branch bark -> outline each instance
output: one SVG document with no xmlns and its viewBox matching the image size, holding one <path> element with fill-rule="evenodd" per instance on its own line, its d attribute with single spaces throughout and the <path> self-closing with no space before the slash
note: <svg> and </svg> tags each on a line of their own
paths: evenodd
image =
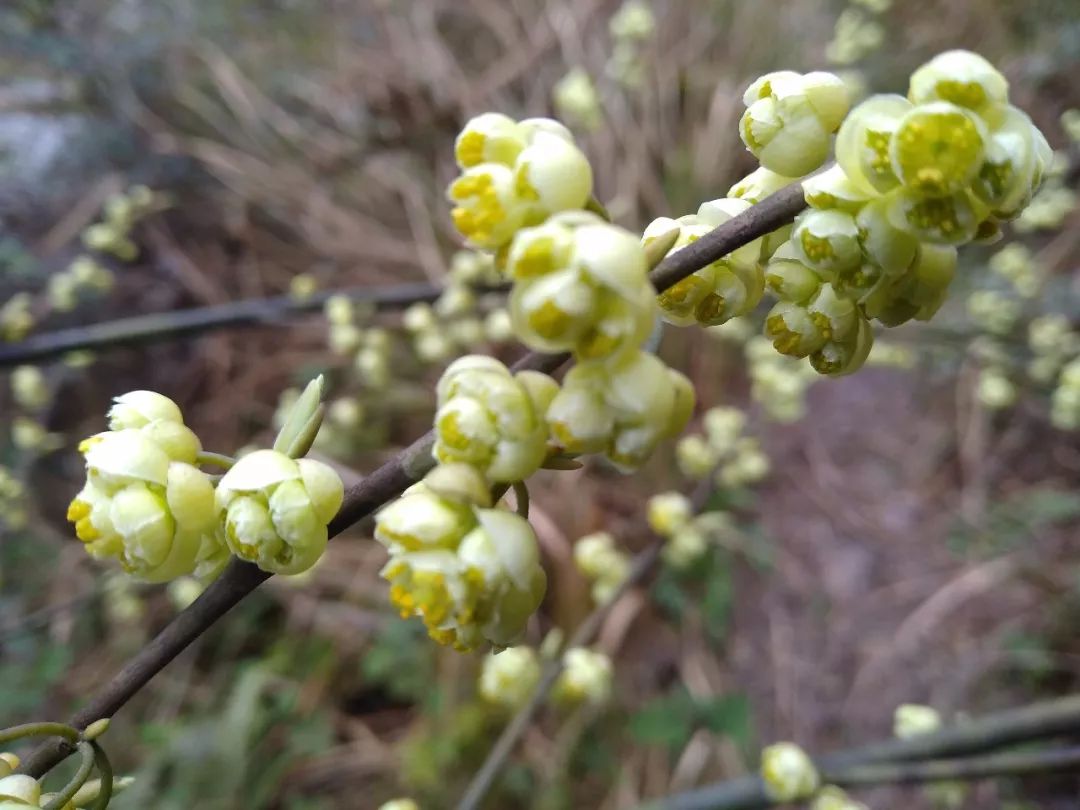
<svg viewBox="0 0 1080 810">
<path fill-rule="evenodd" d="M 72 717 L 70 724 L 80 729 L 99 718 L 110 717 L 192 642 L 270 576 L 253 565 L 234 559 L 214 583 L 143 648 Z M 718 227 L 690 245 L 665 258 L 649 276 L 658 292 L 744 245 L 789 223 L 805 206 L 801 184 L 795 182 Z M 347 491 L 342 508 L 329 526 L 332 537 L 369 515 L 423 475 L 434 465 L 430 453 L 434 435 L 427 433 Z M 56 740 L 44 743 L 23 762 L 20 772 L 40 777 L 74 751 L 70 745 Z M 513 368 L 555 372 L 570 356 L 566 354 L 527 353 Z"/>
<path fill-rule="evenodd" d="M 38 334 L 16 343 L 0 344 L 0 368 L 52 359 L 76 350 L 96 350 L 117 346 L 143 344 L 225 328 L 252 325 L 275 325 L 282 317 L 320 310 L 333 295 L 344 295 L 356 302 L 367 302 L 384 309 L 403 308 L 414 303 L 434 301 L 442 291 L 440 287 L 426 283 L 410 283 L 392 286 L 352 288 L 319 292 L 308 298 L 301 300 L 285 295 L 259 299 L 249 299 L 211 306 L 148 314 Z"/>
<path fill-rule="evenodd" d="M 873 771 L 870 767 L 977 754 L 1020 743 L 1080 733 L 1080 694 L 1005 711 L 945 728 L 940 731 L 903 740 L 895 739 L 872 743 L 823 756 L 816 760 L 817 767 L 827 781 L 839 784 L 867 784 L 866 779 L 885 775 L 889 770 Z M 761 779 L 756 776 L 746 776 L 667 797 L 647 805 L 648 810 L 761 810 L 777 805 L 765 793 Z M 905 771 L 893 767 L 892 774 L 899 775 Z M 904 780 L 881 778 L 883 782 Z M 852 780 L 845 782 L 845 773 Z"/>
</svg>

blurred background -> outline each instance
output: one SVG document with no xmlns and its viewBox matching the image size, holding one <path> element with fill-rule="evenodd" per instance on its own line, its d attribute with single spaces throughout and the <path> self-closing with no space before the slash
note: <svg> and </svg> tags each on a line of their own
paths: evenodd
<svg viewBox="0 0 1080 810">
<path fill-rule="evenodd" d="M 1019 247 L 1001 259 L 1001 245 L 966 249 L 953 297 L 931 324 L 900 328 L 879 344 L 870 367 L 847 379 L 822 381 L 760 349 L 757 327 L 665 331 L 660 353 L 696 382 L 700 411 L 723 405 L 747 412 L 742 464 L 716 498 L 735 526 L 689 574 L 664 568 L 614 607 L 596 644 L 616 662 L 613 701 L 585 715 L 544 711 L 489 796 L 488 807 L 617 808 L 751 770 L 764 743 L 790 738 L 817 753 L 890 735 L 898 703 L 929 703 L 948 720 L 1076 690 L 1080 675 L 1080 492 L 1080 372 L 1061 375 L 1078 350 L 1080 226 L 1068 132 L 1080 100 L 1080 5 L 1074 0 L 815 1 L 405 0 L 7 0 L 0 9 L 0 335 L 5 341 L 127 317 L 283 295 L 288 303 L 255 323 L 31 361 L 5 360 L 0 409 L 0 724 L 63 718 L 199 592 L 197 582 L 142 587 L 87 558 L 63 517 L 84 476 L 76 442 L 102 428 L 111 396 L 145 387 L 174 397 L 207 447 L 227 453 L 271 441 L 279 405 L 316 372 L 328 374 L 332 409 L 318 452 L 354 481 L 431 424 L 433 381 L 452 356 L 475 349 L 514 360 L 498 293 L 408 310 L 362 306 L 329 325 L 318 296 L 339 289 L 484 281 L 483 260 L 460 251 L 442 191 L 455 174 L 452 139 L 469 115 L 494 109 L 516 117 L 555 115 L 570 124 L 593 164 L 597 195 L 620 225 L 641 230 L 653 217 L 693 212 L 757 166 L 737 137 L 744 87 L 764 71 L 832 69 L 871 92 L 905 92 L 909 72 L 943 49 L 969 47 L 992 60 L 1061 156 L 1054 179 L 1008 238 Z M 397 619 L 378 574 L 385 553 L 360 527 L 339 538 L 308 577 L 271 580 L 170 666 L 115 719 L 107 741 L 118 770 L 138 777 L 116 808 L 366 808 L 405 794 L 429 808 L 452 807 L 506 719 L 475 694 L 481 657 L 436 648 L 418 623 Z M 532 488 L 532 515 L 552 587 L 529 638 L 575 627 L 592 608 L 588 584 L 572 563 L 573 540 L 604 528 L 629 552 L 648 542 L 642 508 L 648 493 L 688 487 L 669 446 L 633 478 L 596 463 L 579 472 L 540 472 Z M 1071 776 L 979 785 L 955 796 L 913 788 L 863 791 L 873 807 L 1076 808 L 1080 779 Z"/>
</svg>

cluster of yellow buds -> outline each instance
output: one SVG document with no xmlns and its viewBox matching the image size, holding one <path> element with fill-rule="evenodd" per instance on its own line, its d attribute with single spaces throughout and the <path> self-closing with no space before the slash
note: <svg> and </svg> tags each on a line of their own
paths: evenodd
<svg viewBox="0 0 1080 810">
<path fill-rule="evenodd" d="M 611 659 L 601 652 L 581 647 L 573 647 L 564 652 L 562 658 L 563 667 L 552 689 L 552 698 L 555 703 L 565 706 L 587 705 L 596 708 L 604 705 L 610 700 L 612 692 L 613 669 Z"/>
<path fill-rule="evenodd" d="M 1051 405 L 1051 423 L 1060 430 L 1075 430 L 1080 429 L 1080 358 L 1076 358 L 1065 365 L 1060 374 L 1057 386 L 1052 394 Z"/>
<path fill-rule="evenodd" d="M 648 502 L 647 519 L 651 529 L 666 540 L 661 554 L 666 563 L 676 569 L 685 569 L 697 562 L 705 555 L 714 541 L 719 540 L 734 531 L 734 526 L 728 514 L 722 511 L 710 511 L 695 515 L 690 500 L 679 492 L 667 492 L 652 496 Z"/>
<path fill-rule="evenodd" d="M 113 272 L 89 255 L 81 255 L 72 261 L 68 268 L 50 276 L 47 288 L 47 296 L 51 308 L 58 312 L 67 312 L 76 308 L 80 298 L 85 292 L 94 293 L 105 293 L 112 289 L 115 280 Z"/>
<path fill-rule="evenodd" d="M 1015 217 L 1031 199 L 1049 166 L 1051 153 L 1045 139 L 1024 113 L 1008 104 L 1006 80 L 981 56 L 956 50 L 937 57 L 912 74 L 908 99 L 894 95 L 875 95 L 854 108 L 843 121 L 836 138 L 837 165 L 803 183 L 809 209 L 798 217 L 788 243 L 775 252 L 765 273 L 766 286 L 781 299 L 766 319 L 766 332 L 780 353 L 807 358 L 819 374 L 838 375 L 852 372 L 863 365 L 872 345 L 871 318 L 892 327 L 913 318 L 927 321 L 941 307 L 955 271 L 958 245 L 995 236 L 1000 221 Z"/>
<path fill-rule="evenodd" d="M 328 539 L 327 525 L 341 507 L 344 485 L 334 469 L 319 461 L 304 458 L 294 459 L 280 450 L 260 449 L 243 456 L 227 471 L 217 485 L 215 495 L 216 509 L 222 516 L 222 533 L 229 550 L 240 559 L 255 563 L 263 570 L 278 574 L 299 574 L 311 568 L 324 552 Z"/>
<path fill-rule="evenodd" d="M 593 131 L 600 126 L 603 117 L 598 92 L 590 74 L 583 67 L 575 67 L 556 83 L 553 89 L 553 103 L 556 111 L 560 117 L 586 131 Z"/>
<path fill-rule="evenodd" d="M 79 448 L 85 459 L 88 481 L 68 507 L 67 517 L 89 553 L 96 558 L 115 557 L 127 572 L 147 581 L 160 582 L 193 572 L 203 563 L 220 558 L 220 541 L 215 531 L 214 487 L 210 477 L 195 466 L 201 447 L 198 437 L 185 425 L 179 408 L 168 398 L 150 391 L 135 391 L 118 397 L 109 413 L 109 431 L 84 439 Z"/>
<path fill-rule="evenodd" d="M 420 616 L 433 639 L 461 650 L 473 649 L 485 641 L 497 646 L 508 646 L 521 637 L 528 619 L 539 605 L 546 589 L 546 576 L 539 562 L 538 544 L 529 522 L 515 513 L 493 507 L 488 483 L 477 469 L 464 463 L 440 464 L 421 481 L 376 514 L 375 538 L 384 545 L 391 556 L 380 574 L 391 583 L 390 598 L 404 617 Z"/>
<path fill-rule="evenodd" d="M 1065 363 L 1080 353 L 1080 335 L 1074 329 L 1068 317 L 1060 314 L 1045 314 L 1034 318 L 1028 325 L 1028 346 L 1033 356 L 1028 365 L 1027 372 L 1032 379 L 1040 383 L 1049 383 L 1056 377 Z"/>
<path fill-rule="evenodd" d="M 18 406 L 27 411 L 38 411 L 47 405 L 51 397 L 50 390 L 44 374 L 37 366 L 23 365 L 15 368 L 11 376 L 11 386 L 13 398 Z"/>
<path fill-rule="evenodd" d="M 818 791 L 820 784 L 820 777 L 814 764 L 808 755 L 798 745 L 788 742 L 780 742 L 767 747 L 762 751 L 760 771 L 766 793 L 773 801 L 782 803 L 808 800 Z"/>
<path fill-rule="evenodd" d="M 768 338 L 758 335 L 745 342 L 744 353 L 751 382 L 751 396 L 764 410 L 770 418 L 782 423 L 793 423 L 805 417 L 807 391 L 820 377 L 812 367 L 798 359 L 777 353 Z"/>
<path fill-rule="evenodd" d="M 688 276 L 661 293 L 658 300 L 665 320 L 677 326 L 693 325 L 716 326 L 749 312 L 760 302 L 764 289 L 764 280 L 759 263 L 761 240 L 755 240 Z M 732 197 L 710 201 L 701 205 L 696 215 L 686 215 L 676 220 L 664 217 L 654 220 L 643 232 L 643 243 L 647 246 L 675 231 L 679 234 L 667 255 L 681 250 L 715 228 L 751 207 L 752 202 Z"/>
<path fill-rule="evenodd" d="M 136 224 L 145 217 L 161 209 L 165 204 L 162 197 L 144 185 L 137 185 L 129 188 L 126 192 L 114 195 L 106 201 L 103 219 L 87 228 L 82 235 L 82 241 L 86 248 L 102 253 L 106 253 L 126 262 L 134 260 L 138 254 L 138 248 L 130 237 L 131 232 Z"/>
<path fill-rule="evenodd" d="M 9 297 L 7 301 L 0 305 L 0 340 L 8 342 L 18 341 L 24 338 L 35 325 L 35 318 L 32 310 L 33 302 L 32 296 L 26 292 L 19 292 Z"/>
<path fill-rule="evenodd" d="M 478 687 L 481 697 L 490 704 L 512 711 L 520 708 L 531 698 L 540 679 L 541 673 L 540 661 L 535 650 L 527 646 L 518 646 L 491 653 L 483 661 Z"/>
<path fill-rule="evenodd" d="M 647 0 L 625 0 L 618 10 L 609 21 L 609 31 L 613 44 L 610 57 L 605 67 L 605 74 L 627 89 L 640 87 L 643 83 L 646 75 L 646 62 L 642 51 L 646 42 L 653 37 L 656 27 L 655 16 Z"/>
<path fill-rule="evenodd" d="M 12 470 L 6 467 L 0 466 L 0 530 L 19 530 L 26 527 L 28 520 L 28 515 L 25 502 L 26 490 L 23 483 Z"/>
<path fill-rule="evenodd" d="M 588 160 L 577 146 L 572 135 L 564 126 L 550 119 L 528 119 L 518 122 L 500 113 L 485 113 L 470 120 L 455 141 L 455 156 L 462 173 L 448 188 L 447 194 L 454 207 L 452 217 L 456 228 L 475 247 L 496 250 L 508 244 L 520 227 L 540 223 L 554 213 L 583 208 L 592 193 L 592 173 Z"/>
<path fill-rule="evenodd" d="M 515 282 L 510 297 L 510 311 L 516 335 L 530 348 L 548 352 L 571 351 L 581 360 L 598 360 L 642 345 L 652 330 L 656 313 L 655 292 L 648 280 L 645 254 L 634 235 L 586 211 L 560 213 L 541 225 L 521 230 L 514 238 L 506 259 L 506 271 Z"/>
<path fill-rule="evenodd" d="M 361 325 L 369 312 L 369 308 L 352 300 L 343 293 L 329 296 L 324 305 L 324 312 L 328 325 L 328 345 L 335 354 L 353 356 L 353 364 L 366 388 L 376 391 L 384 390 L 391 380 L 391 340 L 387 330 L 374 326 L 363 329 Z"/>
<path fill-rule="evenodd" d="M 620 470 L 632 471 L 646 461 L 660 441 L 678 435 L 686 425 L 693 409 L 694 395 L 692 385 L 684 375 L 668 367 L 654 355 L 643 351 L 634 351 L 607 361 L 588 361 L 577 364 L 565 375 L 561 389 L 548 408 L 547 419 L 553 440 L 565 452 L 573 454 L 601 452 Z"/>
<path fill-rule="evenodd" d="M 863 8 L 850 7 L 841 12 L 836 23 L 832 40 L 827 44 L 825 54 L 828 61 L 836 65 L 850 65 L 861 60 L 878 49 L 884 41 L 884 27 L 879 21 L 868 16 L 865 12 L 879 13 L 888 9 L 889 0 L 869 0 L 875 4 L 870 6 L 866 0 L 858 2 Z"/>
<path fill-rule="evenodd" d="M 1008 335 L 1015 327 L 1022 313 L 1022 303 L 1017 299 L 997 290 L 985 289 L 973 292 L 967 299 L 967 313 L 973 325 L 980 331 L 999 336 Z"/>
<path fill-rule="evenodd" d="M 617 547 L 615 539 L 610 533 L 601 531 L 580 537 L 574 545 L 573 556 L 576 567 L 592 582 L 592 599 L 598 604 L 605 603 L 625 580 L 630 566 L 630 559 L 626 553 Z"/>
<path fill-rule="evenodd" d="M 1040 286 L 1040 272 L 1034 257 L 1027 246 L 1019 242 L 1012 242 L 995 253 L 988 262 L 990 269 L 998 276 L 1007 281 L 1016 293 L 1023 298 L 1032 298 L 1038 293 Z"/>
<path fill-rule="evenodd" d="M 746 414 L 737 408 L 716 406 L 706 411 L 702 421 L 705 433 L 687 435 L 676 444 L 676 456 L 681 472 L 690 479 L 701 480 L 715 473 L 717 485 L 727 487 L 736 487 L 757 483 L 768 474 L 770 467 L 768 459 L 755 437 L 745 435 Z"/>
<path fill-rule="evenodd" d="M 534 371 L 524 371 L 513 374 L 495 358 L 478 355 L 468 355 L 457 360 L 447 367 L 437 386 L 438 409 L 434 422 L 436 441 L 432 451 L 437 461 L 444 464 L 461 462 L 472 465 L 491 482 L 504 483 L 523 481 L 539 469 L 546 457 L 548 432 L 544 417 L 548 407 L 558 391 L 558 384 L 549 376 Z"/>
<path fill-rule="evenodd" d="M 136 391 L 117 397 L 108 415 L 109 430 L 84 440 L 79 448 L 85 459 L 88 480 L 69 506 L 67 516 L 90 555 L 97 558 L 116 558 L 127 573 L 149 582 L 163 582 L 192 574 L 205 581 L 218 575 L 231 552 L 271 573 L 297 574 L 313 566 L 329 539 L 327 525 L 342 503 L 343 485 L 335 470 L 320 462 L 299 457 L 308 451 L 322 422 L 322 381 L 319 377 L 300 395 L 272 450 L 256 450 L 237 461 L 204 451 L 197 435 L 185 425 L 180 408 L 171 399 L 152 391 Z M 229 467 L 218 482 L 199 468 L 203 463 Z"/>
<path fill-rule="evenodd" d="M 102 788 L 101 779 L 88 780 L 78 788 L 68 801 L 61 804 L 57 802 L 58 794 L 43 792 L 40 782 L 29 776 L 13 773 L 19 764 L 19 758 L 13 754 L 0 752 L 0 810 L 21 810 L 25 808 L 42 808 L 59 807 L 63 810 L 79 810 L 98 806 Z M 115 796 L 130 786 L 134 780 L 130 776 L 112 779 L 111 795 Z"/>
<path fill-rule="evenodd" d="M 1046 170 L 1046 180 L 1043 186 L 1013 223 L 1013 229 L 1018 233 L 1061 229 L 1066 218 L 1076 209 L 1078 202 L 1077 192 L 1065 184 L 1065 175 L 1069 162 L 1066 151 L 1056 152 Z"/>
</svg>

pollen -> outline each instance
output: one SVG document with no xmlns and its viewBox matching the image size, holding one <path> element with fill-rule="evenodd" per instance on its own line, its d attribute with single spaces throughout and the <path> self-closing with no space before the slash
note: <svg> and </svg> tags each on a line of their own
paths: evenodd
<svg viewBox="0 0 1080 810">
<path fill-rule="evenodd" d="M 515 260 L 512 271 L 517 278 L 530 278 L 550 273 L 555 269 L 554 246 L 554 240 L 550 237 L 540 237 L 532 241 Z"/>
<path fill-rule="evenodd" d="M 462 133 L 457 143 L 455 151 L 455 156 L 459 164 L 464 168 L 468 168 L 483 162 L 487 139 L 485 135 L 477 131 L 470 131 Z"/>
</svg>

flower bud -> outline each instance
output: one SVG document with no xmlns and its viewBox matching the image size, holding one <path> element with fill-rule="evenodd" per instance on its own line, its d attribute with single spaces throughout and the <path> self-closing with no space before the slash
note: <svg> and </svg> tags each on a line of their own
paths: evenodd
<svg viewBox="0 0 1080 810">
<path fill-rule="evenodd" d="M 516 646 L 490 654 L 484 659 L 479 684 L 480 695 L 488 702 L 510 710 L 520 708 L 530 699 L 539 681 L 541 673 L 539 660 L 534 649 L 526 646 Z"/>
<path fill-rule="evenodd" d="M 605 654 L 581 647 L 575 647 L 566 651 L 563 656 L 563 668 L 553 688 L 552 697 L 556 702 L 571 705 L 584 703 L 594 706 L 601 706 L 611 698 L 613 672 L 611 660 Z"/>
<path fill-rule="evenodd" d="M 846 87 L 839 78 L 827 73 L 812 73 L 802 76 L 787 70 L 767 74 L 751 84 L 743 96 L 747 108 L 740 122 L 740 134 L 747 147 L 767 169 L 789 176 L 802 176 L 820 167 L 827 157 L 832 133 L 840 126 L 849 105 Z"/>
<path fill-rule="evenodd" d="M 41 786 L 33 777 L 19 774 L 13 774 L 0 778 L 0 801 L 11 802 L 15 806 L 26 805 L 38 808 L 41 797 Z"/>
<path fill-rule="evenodd" d="M 420 810 L 420 806 L 413 800 L 409 798 L 399 798 L 383 803 L 378 810 Z"/>
<path fill-rule="evenodd" d="M 885 193 L 900 184 L 894 171 L 890 153 L 890 146 L 893 136 L 904 117 L 912 108 L 912 104 L 900 95 L 881 94 L 872 96 L 855 107 L 845 119 L 837 134 L 835 149 L 837 161 L 851 182 L 869 193 Z"/>
<path fill-rule="evenodd" d="M 1007 103 L 1008 84 L 1004 77 L 985 59 L 977 54 L 963 50 L 952 50 L 940 54 L 916 70 L 910 78 L 909 97 L 916 105 L 940 100 L 984 114 L 991 111 L 992 107 Z"/>
<path fill-rule="evenodd" d="M 677 492 L 668 492 L 652 496 L 649 500 L 648 505 L 647 519 L 650 527 L 658 534 L 669 538 L 688 524 L 693 515 L 692 505 L 686 496 Z"/>
<path fill-rule="evenodd" d="M 584 212 L 569 212 L 554 216 L 542 225 L 521 231 L 511 244 L 506 269 L 516 281 L 510 297 L 510 311 L 516 334 L 531 348 L 542 352 L 573 351 L 581 359 L 605 358 L 624 348 L 641 345 L 651 332 L 656 308 L 654 291 L 648 280 L 644 250 L 632 234 Z"/>
<path fill-rule="evenodd" d="M 941 727 L 942 723 L 939 713 L 931 707 L 923 705 L 911 704 L 904 704 L 897 707 L 894 717 L 894 735 L 901 739 L 908 739 L 916 736 L 935 732 Z"/>
<path fill-rule="evenodd" d="M 38 410 L 48 403 L 49 393 L 44 374 L 36 366 L 24 365 L 18 367 L 12 372 L 11 385 L 15 401 L 20 407 L 31 411 Z"/>
<path fill-rule="evenodd" d="M 328 539 L 327 525 L 340 508 L 343 497 L 343 485 L 337 473 L 328 465 L 309 459 L 294 460 L 282 452 L 274 450 L 258 450 L 240 459 L 220 480 L 216 494 L 216 506 L 223 514 L 226 543 L 234 554 L 272 573 L 297 574 L 311 567 L 323 553 Z"/>
<path fill-rule="evenodd" d="M 141 428 L 156 420 L 162 420 L 183 424 L 183 417 L 180 409 L 171 399 L 155 392 L 139 390 L 127 393 L 116 397 L 108 413 L 109 429 L 116 431 L 132 428 Z"/>
<path fill-rule="evenodd" d="M 838 210 L 807 210 L 796 219 L 791 241 L 795 256 L 803 263 L 828 281 L 859 266 L 863 258 L 858 238 L 859 232 L 853 217 Z"/>
<path fill-rule="evenodd" d="M 557 387 L 553 380 L 548 387 L 534 377 L 528 378 L 536 389 L 539 401 L 532 399 L 530 387 L 521 383 L 503 364 L 493 358 L 470 354 L 454 362 L 444 372 L 437 387 L 438 407 L 434 422 L 436 438 L 432 454 L 440 463 L 463 462 L 477 466 L 492 482 L 510 482 L 523 480 L 539 468 L 546 453 L 547 429 L 543 414 Z"/>
<path fill-rule="evenodd" d="M 808 799 L 817 791 L 820 781 L 816 768 L 808 756 L 799 746 L 789 742 L 781 742 L 769 746 L 762 751 L 761 774 L 767 795 L 776 802 L 792 802 Z"/>
<path fill-rule="evenodd" d="M 840 788 L 833 786 L 825 786 L 814 798 L 810 805 L 808 810 L 869 810 L 865 805 L 852 799 Z"/>
<path fill-rule="evenodd" d="M 853 183 L 841 167 L 834 164 L 824 171 L 805 179 L 802 184 L 805 199 L 809 207 L 820 210 L 837 210 L 853 215 L 874 195 Z"/>
<path fill-rule="evenodd" d="M 593 584 L 592 595 L 595 602 L 604 603 L 624 581 L 629 570 L 630 561 L 627 555 L 616 547 L 614 537 L 606 532 L 597 532 L 580 538 L 574 545 L 574 561 L 576 566 Z"/>
<path fill-rule="evenodd" d="M 697 435 L 688 435 L 679 440 L 676 445 L 676 457 L 679 468 L 683 475 L 694 480 L 701 480 L 708 476 L 713 470 L 719 461 L 719 454 L 704 437 Z"/>
</svg>

